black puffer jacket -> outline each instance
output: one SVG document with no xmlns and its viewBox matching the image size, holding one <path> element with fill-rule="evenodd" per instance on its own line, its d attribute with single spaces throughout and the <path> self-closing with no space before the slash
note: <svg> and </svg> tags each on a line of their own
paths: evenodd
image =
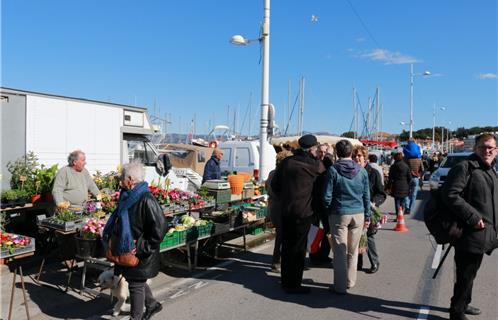
<svg viewBox="0 0 498 320">
<path fill-rule="evenodd" d="M 457 249 L 477 254 L 489 252 L 498 245 L 497 241 L 498 233 L 498 176 L 493 166 L 491 167 L 485 163 L 476 155 L 473 154 L 467 158 L 469 159 L 458 164 L 449 171 L 446 181 L 443 186 L 442 195 L 443 201 L 448 207 L 459 223 L 464 229 L 463 235 L 455 244 Z M 486 229 L 480 230 L 473 228 L 482 218 Z"/>
<path fill-rule="evenodd" d="M 137 249 L 136 255 L 141 262 L 135 267 L 130 267 L 116 266 L 116 273 L 122 273 L 127 280 L 144 280 L 152 278 L 158 274 L 160 266 L 159 248 L 160 244 L 164 237 L 167 230 L 167 224 L 166 219 L 158 202 L 149 192 L 146 192 L 139 201 L 128 210 L 133 237 L 137 241 L 136 245 Z"/>
<path fill-rule="evenodd" d="M 389 185 L 391 189 L 392 196 L 397 198 L 401 198 L 405 197 L 409 195 L 409 184 L 411 180 L 411 175 L 410 168 L 403 160 L 399 160 L 394 163 L 390 168 L 389 173 Z"/>
</svg>

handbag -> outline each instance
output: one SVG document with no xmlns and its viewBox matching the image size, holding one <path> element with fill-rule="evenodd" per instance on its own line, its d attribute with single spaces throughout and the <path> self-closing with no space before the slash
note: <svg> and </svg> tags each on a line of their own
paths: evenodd
<svg viewBox="0 0 498 320">
<path fill-rule="evenodd" d="M 139 260 L 134 253 L 130 252 L 127 252 L 120 255 L 114 255 L 112 252 L 112 238 L 116 239 L 115 235 L 112 235 L 108 242 L 108 246 L 106 252 L 106 256 L 107 260 L 121 266 L 130 267 L 134 267 L 138 265 L 140 261 Z"/>
</svg>

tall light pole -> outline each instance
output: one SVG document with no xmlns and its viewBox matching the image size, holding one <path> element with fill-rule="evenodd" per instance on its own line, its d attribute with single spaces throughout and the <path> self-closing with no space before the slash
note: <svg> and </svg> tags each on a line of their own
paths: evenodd
<svg viewBox="0 0 498 320">
<path fill-rule="evenodd" d="M 270 0 L 264 0 L 264 15 L 260 38 L 256 39 L 261 43 L 263 51 L 262 64 L 262 79 L 261 102 L 260 136 L 260 142 L 259 173 L 259 181 L 262 182 L 267 178 L 269 171 L 266 164 L 267 159 L 268 129 L 269 92 L 269 65 L 270 33 Z M 248 40 L 239 35 L 234 35 L 231 40 L 231 43 L 239 45 L 247 45 L 254 40 Z"/>
<path fill-rule="evenodd" d="M 428 71 L 424 71 L 423 73 L 419 74 L 414 74 L 413 69 L 413 64 L 414 63 L 410 64 L 410 132 L 409 137 L 413 139 L 413 91 L 414 77 L 417 76 L 430 76 L 432 72 Z"/>
<path fill-rule="evenodd" d="M 437 111 L 436 107 L 436 103 L 434 103 L 433 110 L 433 125 L 432 142 L 432 146 L 433 152 L 435 149 L 435 136 L 436 118 L 436 111 Z M 444 111 L 446 110 L 446 108 L 445 106 L 441 106 L 440 105 L 439 110 Z"/>
</svg>

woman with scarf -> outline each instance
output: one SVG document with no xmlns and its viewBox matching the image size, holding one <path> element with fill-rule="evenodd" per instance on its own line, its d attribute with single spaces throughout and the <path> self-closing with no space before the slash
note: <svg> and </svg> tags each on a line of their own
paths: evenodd
<svg viewBox="0 0 498 320">
<path fill-rule="evenodd" d="M 140 262 L 134 267 L 126 267 L 115 264 L 115 274 L 122 274 L 129 284 L 130 300 L 131 306 L 130 319 L 150 319 L 152 315 L 162 310 L 162 305 L 154 299 L 151 290 L 146 281 L 155 277 L 158 273 L 160 265 L 159 246 L 167 230 L 167 223 L 159 204 L 149 191 L 148 184 L 144 180 L 145 173 L 142 163 L 130 163 L 123 166 L 121 174 L 121 191 L 118 206 L 109 219 L 104 230 L 104 241 L 113 240 L 111 251 L 115 255 L 121 255 L 127 253 L 134 253 Z M 142 312 L 145 304 L 145 313 Z"/>
<path fill-rule="evenodd" d="M 347 140 L 340 140 L 336 145 L 336 150 L 339 160 L 333 165 L 328 168 L 326 186 L 325 184 L 324 205 L 328 210 L 329 222 L 332 236 L 334 260 L 334 291 L 339 294 L 346 294 L 347 290 L 355 286 L 357 277 L 357 265 L 359 241 L 363 230 L 368 228 L 370 220 L 370 197 L 368 175 L 365 169 L 352 160 L 353 145 Z"/>
</svg>

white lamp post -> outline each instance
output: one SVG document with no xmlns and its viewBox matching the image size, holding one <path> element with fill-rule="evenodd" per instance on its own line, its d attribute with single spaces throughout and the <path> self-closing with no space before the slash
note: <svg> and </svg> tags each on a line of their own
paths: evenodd
<svg viewBox="0 0 498 320">
<path fill-rule="evenodd" d="M 260 38 L 256 39 L 261 43 L 263 51 L 262 66 L 262 80 L 261 103 L 260 137 L 260 148 L 259 171 L 259 181 L 262 182 L 267 178 L 269 171 L 266 165 L 267 152 L 266 147 L 268 135 L 268 121 L 269 99 L 269 70 L 270 20 L 270 0 L 264 0 L 264 18 Z M 238 45 L 246 45 L 256 40 L 248 40 L 239 35 L 236 35 L 231 38 L 231 43 Z"/>
<path fill-rule="evenodd" d="M 424 71 L 423 73 L 419 74 L 414 74 L 413 69 L 413 62 L 410 66 L 410 133 L 409 137 L 413 139 L 413 89 L 414 77 L 417 76 L 430 76 L 432 72 L 428 71 Z"/>
<path fill-rule="evenodd" d="M 433 125 L 432 142 L 432 149 L 434 152 L 435 148 L 435 136 L 436 118 L 436 111 L 437 111 L 436 107 L 436 103 L 434 103 L 433 112 Z M 445 106 L 441 106 L 440 105 L 439 110 L 444 111 L 446 110 L 446 108 Z"/>
</svg>

